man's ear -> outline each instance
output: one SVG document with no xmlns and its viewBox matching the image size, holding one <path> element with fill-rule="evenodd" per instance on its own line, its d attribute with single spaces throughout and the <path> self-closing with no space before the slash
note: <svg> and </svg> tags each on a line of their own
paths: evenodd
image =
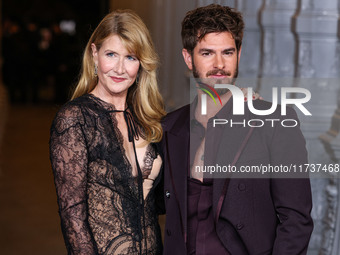
<svg viewBox="0 0 340 255">
<path fill-rule="evenodd" d="M 182 54 L 185 62 L 189 69 L 191 70 L 193 69 L 192 66 L 193 68 L 192 58 L 191 54 L 186 50 L 188 49 L 182 49 Z"/>
<path fill-rule="evenodd" d="M 95 64 L 98 65 L 98 53 L 96 45 L 93 43 L 92 42 L 91 47 L 93 59 Z"/>
</svg>

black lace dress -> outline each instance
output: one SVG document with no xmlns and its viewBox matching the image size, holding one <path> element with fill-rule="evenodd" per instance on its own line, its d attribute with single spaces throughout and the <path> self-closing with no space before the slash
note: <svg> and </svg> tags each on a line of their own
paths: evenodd
<svg viewBox="0 0 340 255">
<path fill-rule="evenodd" d="M 162 244 L 155 199 L 157 192 L 154 188 L 160 186 L 160 178 L 161 160 L 157 147 L 153 144 L 148 144 L 143 148 L 135 149 L 136 159 L 140 166 L 138 174 L 133 174 L 133 168 L 125 153 L 123 145 L 123 137 L 117 126 L 116 114 L 114 106 L 101 100 L 90 94 L 86 94 L 64 105 L 57 114 L 51 127 L 50 154 L 57 193 L 62 229 L 67 249 L 69 254 L 161 254 Z"/>
</svg>

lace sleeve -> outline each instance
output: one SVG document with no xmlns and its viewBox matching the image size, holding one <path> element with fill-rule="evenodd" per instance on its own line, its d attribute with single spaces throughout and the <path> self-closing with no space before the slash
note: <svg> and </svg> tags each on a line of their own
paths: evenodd
<svg viewBox="0 0 340 255">
<path fill-rule="evenodd" d="M 66 246 L 69 254 L 96 254 L 96 248 L 93 241 L 93 238 L 90 232 L 87 219 L 86 191 L 87 181 L 87 151 L 84 136 L 81 127 L 80 117 L 81 113 L 79 109 L 64 109 L 58 113 L 51 127 L 50 148 L 50 156 L 54 177 L 57 194 L 61 224 Z"/>
</svg>

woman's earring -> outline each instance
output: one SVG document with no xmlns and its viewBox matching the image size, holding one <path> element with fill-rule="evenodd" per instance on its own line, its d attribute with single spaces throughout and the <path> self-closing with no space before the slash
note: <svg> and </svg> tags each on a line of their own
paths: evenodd
<svg viewBox="0 0 340 255">
<path fill-rule="evenodd" d="M 97 75 L 98 69 L 96 64 L 94 64 L 94 76 L 97 77 Z"/>
</svg>

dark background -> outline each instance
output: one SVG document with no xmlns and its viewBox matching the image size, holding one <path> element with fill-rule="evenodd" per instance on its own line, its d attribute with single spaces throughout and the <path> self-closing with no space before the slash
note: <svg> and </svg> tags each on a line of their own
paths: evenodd
<svg viewBox="0 0 340 255">
<path fill-rule="evenodd" d="M 108 1 L 52 0 L 45 1 L 39 0 L 0 0 L 0 44 L 1 48 L 0 91 L 0 254 L 13 255 L 22 254 L 31 255 L 54 255 L 67 254 L 61 232 L 56 195 L 49 157 L 49 130 L 56 112 L 69 98 L 71 91 L 77 80 L 81 62 L 82 52 L 94 28 L 108 11 Z M 60 25 L 63 20 L 75 24 L 75 30 L 71 33 L 62 30 Z"/>
<path fill-rule="evenodd" d="M 55 103 L 62 104 L 69 99 L 71 91 L 77 80 L 81 62 L 82 52 L 90 35 L 98 23 L 108 11 L 108 1 L 54 0 L 45 1 L 41 0 L 8 0 L 2 2 L 2 30 L 3 82 L 8 91 L 11 104 L 28 104 Z M 62 21 L 75 26 L 75 30 L 63 30 Z"/>
</svg>

